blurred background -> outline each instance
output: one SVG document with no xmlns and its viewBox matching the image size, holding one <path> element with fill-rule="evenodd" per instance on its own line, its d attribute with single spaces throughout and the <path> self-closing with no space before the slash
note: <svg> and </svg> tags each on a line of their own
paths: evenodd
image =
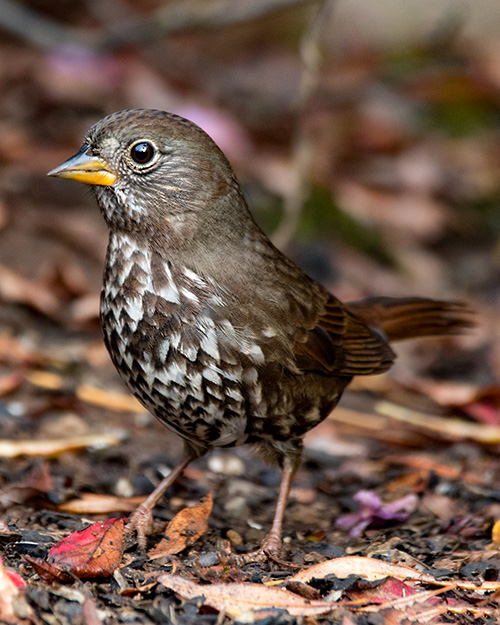
<svg viewBox="0 0 500 625">
<path fill-rule="evenodd" d="M 88 186 L 45 175 L 77 151 L 88 128 L 103 116 L 123 108 L 154 107 L 171 111 L 193 120 L 212 136 L 233 164 L 252 212 L 277 245 L 343 301 L 375 295 L 413 295 L 464 300 L 477 310 L 478 328 L 468 335 L 397 344 L 398 362 L 387 375 L 358 378 L 332 415 L 308 435 L 303 463 L 287 514 L 288 528 L 331 545 L 345 545 L 351 538 L 334 520 L 355 508 L 354 494 L 371 488 L 389 501 L 417 492 L 423 501 L 411 537 L 451 552 L 485 548 L 492 524 L 500 518 L 498 487 L 500 434 L 500 2 L 494 0 L 85 0 L 0 0 L 0 509 L 3 521 L 18 528 L 70 530 L 81 527 L 82 516 L 132 510 L 138 502 L 127 497 L 146 494 L 179 458 L 180 442 L 128 395 L 105 351 L 98 322 L 99 294 L 108 233 Z M 268 526 L 279 475 L 242 449 L 217 452 L 188 469 L 156 516 L 169 520 L 175 510 L 212 489 L 218 493 L 211 521 L 213 545 L 230 525 L 244 542 L 256 544 L 262 536 L 247 520 L 254 514 L 263 528 Z M 368 554 L 369 536 L 360 553 Z"/>
<path fill-rule="evenodd" d="M 14 349 L 42 351 L 54 367 L 86 360 L 97 379 L 109 364 L 98 334 L 98 299 L 107 233 L 88 187 L 46 177 L 46 172 L 77 151 L 88 128 L 102 116 L 122 108 L 153 107 L 175 112 L 201 125 L 219 144 L 235 168 L 253 213 L 275 243 L 343 300 L 374 294 L 399 295 L 413 294 L 467 300 L 478 310 L 480 325 L 474 336 L 402 347 L 396 375 L 409 376 L 417 371 L 482 386 L 495 385 L 500 365 L 500 107 L 500 5 L 497 0 L 325 0 L 24 0 L 0 0 L 0 358 L 7 367 L 25 362 L 13 357 Z"/>
</svg>

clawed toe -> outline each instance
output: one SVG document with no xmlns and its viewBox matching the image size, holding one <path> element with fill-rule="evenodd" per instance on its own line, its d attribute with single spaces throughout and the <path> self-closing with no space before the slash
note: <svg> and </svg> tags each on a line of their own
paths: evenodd
<svg viewBox="0 0 500 625">
<path fill-rule="evenodd" d="M 263 540 L 259 549 L 245 554 L 233 554 L 229 560 L 237 566 L 239 566 L 253 562 L 265 562 L 269 560 L 280 560 L 282 550 L 281 545 L 281 539 L 273 535 L 268 535 Z"/>
<path fill-rule="evenodd" d="M 137 537 L 137 541 L 140 551 L 145 552 L 147 543 L 147 536 L 152 533 L 153 525 L 153 521 L 152 510 L 148 507 L 140 505 L 131 515 L 127 524 L 125 527 L 125 535 L 130 536 L 135 532 Z"/>
</svg>

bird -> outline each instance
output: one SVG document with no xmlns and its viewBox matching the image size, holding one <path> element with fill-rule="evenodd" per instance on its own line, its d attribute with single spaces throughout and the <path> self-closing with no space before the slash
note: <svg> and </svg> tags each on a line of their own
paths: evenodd
<svg viewBox="0 0 500 625">
<path fill-rule="evenodd" d="M 412 338 L 460 333 L 473 325 L 468 304 L 417 297 L 392 298 L 376 296 L 349 303 L 343 303 L 278 250 L 252 217 L 230 163 L 214 141 L 195 123 L 169 112 L 150 109 L 130 109 L 109 114 L 90 128 L 79 151 L 47 175 L 91 184 L 109 233 L 100 303 L 100 318 L 105 343 L 119 375 L 143 406 L 183 440 L 185 450 L 181 460 L 132 514 L 126 530 L 135 534 L 142 550 L 152 529 L 154 506 L 191 461 L 214 449 L 249 444 L 282 473 L 272 526 L 258 548 L 246 554 L 247 561 L 281 557 L 284 515 L 293 479 L 301 460 L 304 435 L 326 418 L 338 402 L 353 377 L 387 372 L 396 357 L 389 342 Z"/>
</svg>

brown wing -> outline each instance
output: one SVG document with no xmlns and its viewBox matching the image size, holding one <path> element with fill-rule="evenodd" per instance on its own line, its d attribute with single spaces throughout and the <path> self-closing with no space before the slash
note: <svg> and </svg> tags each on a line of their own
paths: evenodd
<svg viewBox="0 0 500 625">
<path fill-rule="evenodd" d="M 353 314 L 335 297 L 330 295 L 314 327 L 296 339 L 293 348 L 298 368 L 305 371 L 312 371 L 331 376 L 345 376 L 366 375 L 384 372 L 392 365 L 395 356 L 383 333 L 375 328 L 369 327 L 360 319 Z"/>
</svg>

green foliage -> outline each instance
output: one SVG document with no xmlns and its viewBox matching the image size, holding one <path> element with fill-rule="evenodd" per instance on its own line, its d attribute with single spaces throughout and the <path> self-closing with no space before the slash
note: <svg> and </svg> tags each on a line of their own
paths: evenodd
<svg viewBox="0 0 500 625">
<path fill-rule="evenodd" d="M 330 192 L 325 189 L 313 187 L 302 212 L 298 230 L 298 237 L 311 239 L 323 237 L 329 235 L 385 264 L 393 266 L 395 262 L 386 247 L 382 237 L 378 231 L 365 225 L 341 209 L 333 200 Z"/>
<path fill-rule="evenodd" d="M 462 137 L 476 134 L 494 126 L 498 126 L 500 119 L 497 105 L 483 99 L 467 99 L 457 100 L 453 102 L 441 101 L 437 101 L 429 104 L 428 109 L 429 114 L 428 116 L 429 126 L 444 132 L 450 136 L 455 137 Z"/>
</svg>

